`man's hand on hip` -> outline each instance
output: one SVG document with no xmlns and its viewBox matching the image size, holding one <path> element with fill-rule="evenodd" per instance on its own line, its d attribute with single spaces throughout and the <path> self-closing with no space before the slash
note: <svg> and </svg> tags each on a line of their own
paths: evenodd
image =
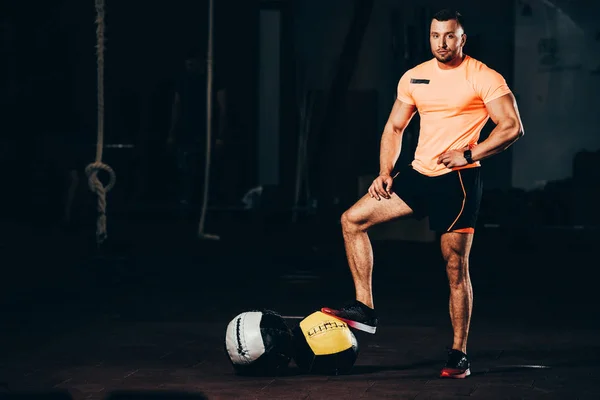
<svg viewBox="0 0 600 400">
<path fill-rule="evenodd" d="M 464 151 L 468 149 L 467 148 L 460 150 L 450 150 L 440 155 L 438 159 L 437 164 L 444 164 L 448 168 L 461 167 L 467 165 L 468 163 L 464 155 Z"/>
</svg>

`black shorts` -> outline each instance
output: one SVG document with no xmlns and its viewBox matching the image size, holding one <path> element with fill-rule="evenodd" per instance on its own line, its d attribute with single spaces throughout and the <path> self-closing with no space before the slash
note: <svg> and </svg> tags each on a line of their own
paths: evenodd
<svg viewBox="0 0 600 400">
<path fill-rule="evenodd" d="M 418 220 L 428 215 L 430 229 L 439 233 L 455 231 L 472 232 L 475 227 L 479 212 L 482 195 L 482 182 L 480 174 L 480 167 L 469 168 L 451 172 L 440 176 L 428 177 L 409 167 L 399 171 L 395 178 L 392 190 L 414 211 L 414 215 Z"/>
</svg>

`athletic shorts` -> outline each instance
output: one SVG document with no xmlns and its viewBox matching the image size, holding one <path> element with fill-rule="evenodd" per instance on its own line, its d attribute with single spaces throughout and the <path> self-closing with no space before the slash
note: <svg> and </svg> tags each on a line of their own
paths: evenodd
<svg viewBox="0 0 600 400">
<path fill-rule="evenodd" d="M 474 232 L 479 212 L 482 195 L 482 181 L 480 175 L 480 167 L 468 168 L 450 172 L 440 176 L 430 177 L 422 174 L 410 167 L 398 171 L 395 177 L 392 189 L 414 212 L 413 216 L 418 219 L 429 217 L 429 226 L 431 230 L 439 233 L 455 231 L 469 233 Z"/>
</svg>

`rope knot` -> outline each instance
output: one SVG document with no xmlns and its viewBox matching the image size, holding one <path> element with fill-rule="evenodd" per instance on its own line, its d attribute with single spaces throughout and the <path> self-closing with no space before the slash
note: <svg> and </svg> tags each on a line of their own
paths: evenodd
<svg viewBox="0 0 600 400">
<path fill-rule="evenodd" d="M 88 165 L 85 170 L 86 174 L 88 177 L 88 184 L 91 191 L 97 194 L 98 198 L 98 203 L 97 208 L 98 214 L 96 233 L 97 241 L 100 245 L 107 238 L 106 221 L 106 195 L 114 186 L 116 182 L 116 175 L 111 167 L 101 162 L 95 162 Z M 99 171 L 104 171 L 108 173 L 110 178 L 108 185 L 104 186 L 98 177 Z"/>
</svg>

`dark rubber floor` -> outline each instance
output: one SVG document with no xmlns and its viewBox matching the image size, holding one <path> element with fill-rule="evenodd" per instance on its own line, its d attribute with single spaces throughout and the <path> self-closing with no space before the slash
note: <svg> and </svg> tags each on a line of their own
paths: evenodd
<svg viewBox="0 0 600 400">
<path fill-rule="evenodd" d="M 470 260 L 475 299 L 469 346 L 473 375 L 465 380 L 439 380 L 437 376 L 451 342 L 447 283 L 437 244 L 394 241 L 375 241 L 375 303 L 380 315 L 380 325 L 375 336 L 356 332 L 360 354 L 351 374 L 340 376 L 308 376 L 299 373 L 292 361 L 286 376 L 260 378 L 236 377 L 223 350 L 226 323 L 240 312 L 256 308 L 269 308 L 289 317 L 304 317 L 324 305 L 335 306 L 352 299 L 353 290 L 337 226 L 277 227 L 229 224 L 218 243 L 194 240 L 194 227 L 143 218 L 132 220 L 109 218 L 109 244 L 98 252 L 89 232 L 35 227 L 7 222 L 2 237 L 3 266 L 2 299 L 2 333 L 0 339 L 0 398 L 95 399 L 359 399 L 449 399 L 470 397 L 484 399 L 600 399 L 600 319 L 598 314 L 597 245 L 600 235 L 597 231 L 548 229 L 524 230 L 479 229 Z M 288 318 L 291 326 L 299 319 Z"/>
</svg>

